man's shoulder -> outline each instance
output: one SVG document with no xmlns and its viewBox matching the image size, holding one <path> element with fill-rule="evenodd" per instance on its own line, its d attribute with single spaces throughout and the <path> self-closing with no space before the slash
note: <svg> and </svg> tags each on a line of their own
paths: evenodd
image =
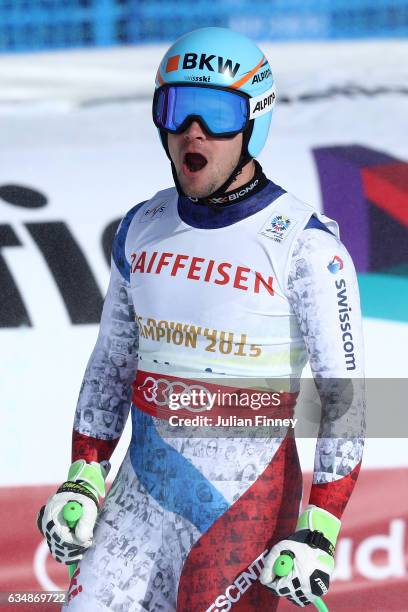
<svg viewBox="0 0 408 612">
<path fill-rule="evenodd" d="M 320 211 L 313 205 L 303 200 L 288 192 L 285 195 L 285 199 L 281 198 L 285 203 L 285 207 L 294 214 L 302 216 L 304 221 L 303 230 L 313 229 L 333 236 L 339 239 L 339 228 L 337 222 Z"/>
<path fill-rule="evenodd" d="M 157 191 L 149 200 L 145 200 L 145 203 L 150 203 L 158 201 L 168 200 L 171 198 L 177 197 L 178 195 L 176 187 L 173 186 L 162 190 Z"/>
<path fill-rule="evenodd" d="M 177 191 L 175 187 L 171 187 L 166 189 L 158 191 L 149 199 L 144 200 L 136 204 L 129 209 L 121 221 L 121 226 L 126 221 L 130 222 L 138 211 L 143 207 L 148 208 L 159 205 L 159 203 L 163 203 L 167 202 L 172 198 L 177 195 Z"/>
<path fill-rule="evenodd" d="M 319 215 L 319 213 L 315 206 L 300 198 L 295 195 L 289 191 L 285 191 L 282 195 L 279 201 L 280 205 L 288 210 L 291 210 L 293 214 L 297 214 L 301 216 L 305 215 L 308 218 L 313 215 Z"/>
</svg>

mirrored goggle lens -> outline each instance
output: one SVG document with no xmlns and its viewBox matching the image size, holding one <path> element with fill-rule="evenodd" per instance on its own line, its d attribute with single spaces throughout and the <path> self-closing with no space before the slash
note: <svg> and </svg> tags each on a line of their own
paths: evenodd
<svg viewBox="0 0 408 612">
<path fill-rule="evenodd" d="M 165 86 L 156 91 L 153 113 L 154 122 L 156 126 L 170 132 L 176 133 L 189 116 L 197 116 L 201 118 L 211 133 L 215 135 L 237 133 L 245 129 L 249 114 L 249 106 L 247 97 L 229 91 L 205 87 L 173 86 Z"/>
</svg>

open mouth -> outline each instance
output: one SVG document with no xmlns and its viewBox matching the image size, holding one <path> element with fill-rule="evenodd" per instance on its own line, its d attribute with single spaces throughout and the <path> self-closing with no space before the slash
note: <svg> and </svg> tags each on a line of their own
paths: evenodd
<svg viewBox="0 0 408 612">
<path fill-rule="evenodd" d="M 188 172 L 189 173 L 195 173 L 199 171 L 204 168 L 207 163 L 207 159 L 203 155 L 199 153 L 192 153 L 190 152 L 185 154 L 184 161 L 184 165 Z"/>
</svg>

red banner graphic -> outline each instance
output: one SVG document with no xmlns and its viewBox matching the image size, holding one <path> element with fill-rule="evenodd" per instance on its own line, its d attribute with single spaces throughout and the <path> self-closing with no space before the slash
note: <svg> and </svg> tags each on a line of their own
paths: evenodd
<svg viewBox="0 0 408 612">
<path fill-rule="evenodd" d="M 343 526 L 337 547 L 335 576 L 328 595 L 325 600 L 331 612 L 379 610 L 389 612 L 406 612 L 408 604 L 408 582 L 407 578 L 408 558 L 408 468 L 362 470 L 355 490 L 344 515 Z M 56 486 L 0 487 L 0 513 L 2 529 L 0 535 L 0 591 L 26 590 L 45 591 L 65 589 L 68 585 L 67 568 L 58 564 L 50 557 L 47 547 L 36 526 L 36 513 L 55 490 Z M 37 604 L 27 605 L 18 609 L 30 612 L 39 609 Z M 292 605 L 282 600 L 279 610 L 294 610 Z M 60 610 L 60 605 L 41 605 L 42 610 Z M 5 612 L 15 612 L 17 606 L 7 605 L 0 608 Z M 305 492 L 310 486 L 310 474 L 305 478 Z"/>
</svg>

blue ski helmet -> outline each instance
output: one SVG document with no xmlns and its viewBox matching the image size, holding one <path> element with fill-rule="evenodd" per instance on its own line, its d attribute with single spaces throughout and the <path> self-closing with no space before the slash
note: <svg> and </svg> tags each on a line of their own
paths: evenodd
<svg viewBox="0 0 408 612">
<path fill-rule="evenodd" d="M 192 31 L 179 38 L 169 49 L 162 59 L 156 75 L 156 95 L 158 89 L 166 85 L 184 85 L 220 89 L 236 92 L 249 100 L 247 121 L 244 134 L 242 155 L 247 159 L 257 157 L 265 145 L 272 116 L 272 112 L 276 96 L 273 75 L 267 59 L 255 43 L 243 35 L 226 28 L 208 27 Z M 166 149 L 165 133 L 160 130 L 163 145 Z"/>
</svg>

